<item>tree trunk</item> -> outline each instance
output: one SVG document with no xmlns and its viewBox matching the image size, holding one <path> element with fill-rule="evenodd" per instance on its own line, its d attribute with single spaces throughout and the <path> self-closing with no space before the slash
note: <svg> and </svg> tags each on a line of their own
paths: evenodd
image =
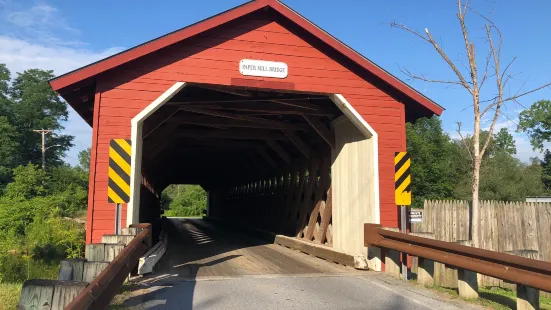
<svg viewBox="0 0 551 310">
<path fill-rule="evenodd" d="M 473 245 L 473 247 L 479 247 L 480 225 L 480 218 L 479 195 L 480 171 L 481 162 L 480 157 L 475 157 L 473 164 L 472 192 L 472 202 L 471 225 L 471 234 Z"/>
<path fill-rule="evenodd" d="M 472 201 L 471 224 L 471 236 L 473 244 L 473 247 L 479 247 L 479 233 L 480 221 L 479 198 L 480 169 L 481 165 L 480 138 L 480 116 L 475 110 L 475 117 L 473 139 L 473 151 L 472 156 L 473 164 L 472 187 Z"/>
</svg>

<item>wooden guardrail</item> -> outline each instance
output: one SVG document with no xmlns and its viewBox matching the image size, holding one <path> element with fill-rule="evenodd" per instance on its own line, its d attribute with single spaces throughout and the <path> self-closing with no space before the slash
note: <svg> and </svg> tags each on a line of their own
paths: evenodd
<svg viewBox="0 0 551 310">
<path fill-rule="evenodd" d="M 131 226 L 142 230 L 133 239 L 101 273 L 64 309 L 69 310 L 98 309 L 106 309 L 111 301 L 118 292 L 121 286 L 130 273 L 137 265 L 141 256 L 151 247 L 151 239 L 152 237 L 151 224 L 140 224 Z"/>
<path fill-rule="evenodd" d="M 528 304 L 524 309 L 539 308 L 539 290 L 551 292 L 551 263 L 498 252 L 480 249 L 448 242 L 424 238 L 387 230 L 378 224 L 364 224 L 364 246 L 372 246 L 392 250 L 455 267 L 459 272 L 459 281 L 467 282 L 468 289 L 478 290 L 476 274 L 466 277 L 467 272 L 477 273 L 509 281 L 517 284 L 517 297 Z M 419 269 L 430 269 L 420 264 Z M 423 270 L 424 273 L 431 272 L 428 270 Z M 459 288 L 461 296 L 461 286 Z M 517 304 L 522 303 L 517 300 Z"/>
</svg>

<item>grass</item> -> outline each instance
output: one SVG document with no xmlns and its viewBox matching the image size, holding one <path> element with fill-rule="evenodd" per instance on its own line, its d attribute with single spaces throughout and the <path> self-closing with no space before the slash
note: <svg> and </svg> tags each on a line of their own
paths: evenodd
<svg viewBox="0 0 551 310">
<path fill-rule="evenodd" d="M 120 287 L 119 292 L 114 298 L 108 308 L 110 310 L 126 309 L 127 307 L 123 305 L 125 304 L 124 303 L 127 299 L 132 297 L 132 292 L 137 289 L 139 289 L 139 287 L 134 284 L 130 282 L 126 282 Z"/>
<path fill-rule="evenodd" d="M 516 293 L 510 290 L 501 288 L 479 288 L 479 299 L 464 299 L 464 300 L 490 308 L 498 310 L 503 310 L 516 309 Z M 434 286 L 435 287 L 427 287 L 447 295 L 452 298 L 460 298 L 456 289 L 452 289 Z M 551 298 L 547 297 L 540 297 L 540 309 L 545 310 L 551 310 Z"/>
<path fill-rule="evenodd" d="M 16 309 L 18 304 L 21 290 L 23 284 L 0 283 L 0 310 Z"/>
</svg>

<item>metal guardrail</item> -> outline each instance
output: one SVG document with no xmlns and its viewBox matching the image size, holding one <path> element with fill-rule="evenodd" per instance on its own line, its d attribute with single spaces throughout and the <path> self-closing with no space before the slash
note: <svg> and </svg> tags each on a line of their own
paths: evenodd
<svg viewBox="0 0 551 310">
<path fill-rule="evenodd" d="M 130 273 L 138 263 L 140 258 L 151 246 L 151 224 L 139 224 L 130 227 L 137 227 L 143 229 L 134 238 L 117 256 L 74 300 L 64 308 L 67 310 L 100 309 L 106 309 L 111 301 L 118 292 L 121 286 Z"/>
<path fill-rule="evenodd" d="M 551 263 L 498 252 L 475 248 L 442 241 L 434 240 L 386 230 L 380 224 L 364 224 L 364 246 L 372 246 L 389 249 L 428 259 L 448 265 L 468 270 L 496 278 L 532 287 L 544 291 L 551 292 Z"/>
</svg>

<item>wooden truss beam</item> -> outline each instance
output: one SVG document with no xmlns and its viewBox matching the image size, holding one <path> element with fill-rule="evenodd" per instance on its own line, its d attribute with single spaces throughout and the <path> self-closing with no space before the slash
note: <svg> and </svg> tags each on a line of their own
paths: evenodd
<svg viewBox="0 0 551 310">
<path fill-rule="evenodd" d="M 284 122 L 273 120 L 257 117 L 224 112 L 220 111 L 198 108 L 191 108 L 186 106 L 179 109 L 190 112 L 212 116 L 231 119 L 250 122 L 265 124 L 270 125 L 277 126 L 282 128 L 289 127 L 290 124 Z"/>
<path fill-rule="evenodd" d="M 155 145 L 165 138 L 169 136 L 175 131 L 179 124 L 175 123 L 168 123 L 163 126 L 154 130 L 151 134 L 147 136 L 143 136 L 144 141 L 150 142 L 151 140 L 151 146 Z"/>
<path fill-rule="evenodd" d="M 272 123 L 270 124 L 230 119 L 208 117 L 204 117 L 188 115 L 180 116 L 173 117 L 167 121 L 170 122 L 177 122 L 175 123 L 194 125 L 207 127 L 211 127 L 221 129 L 225 129 L 230 127 L 245 128 L 254 128 L 280 130 L 284 129 L 295 130 L 299 130 L 303 131 L 308 130 L 304 127 L 300 126 L 281 122 L 277 125 Z"/>
<path fill-rule="evenodd" d="M 268 115 L 274 114 L 275 115 L 297 115 L 308 114 L 312 115 L 333 117 L 336 115 L 329 109 L 323 108 L 321 107 L 315 110 L 311 109 L 306 109 L 294 107 L 283 107 L 279 105 L 273 105 L 275 104 L 268 105 L 245 103 L 238 104 L 232 104 L 231 106 L 220 104 L 187 105 L 184 107 L 189 108 L 198 108 L 218 110 L 227 110 L 244 112 L 255 113 L 260 113 Z"/>
<path fill-rule="evenodd" d="M 307 159 L 310 159 L 311 150 L 310 150 L 309 146 L 300 139 L 294 132 L 285 129 L 284 134 L 297 148 Z"/>
<path fill-rule="evenodd" d="M 244 140 L 264 140 L 268 139 L 279 140 L 289 140 L 286 136 L 276 132 L 248 131 L 238 130 L 184 130 L 178 134 L 179 137 L 188 138 L 206 139 L 210 138 L 221 139 Z"/>
<path fill-rule="evenodd" d="M 204 100 L 182 101 L 176 101 L 170 102 L 170 105 L 180 105 L 184 106 L 187 104 L 212 104 L 235 103 L 262 102 L 272 102 L 284 105 L 292 106 L 297 107 L 301 107 L 307 109 L 312 109 L 316 110 L 320 108 L 318 105 L 302 101 L 305 100 L 327 100 L 329 99 L 325 96 L 321 97 L 315 97 L 293 98 L 286 98 L 278 97 L 274 98 L 262 97 L 247 98 L 241 99 L 219 100 Z"/>
<path fill-rule="evenodd" d="M 273 160 L 271 156 L 267 153 L 265 149 L 258 149 L 258 153 L 272 168 L 277 169 L 278 167 L 277 163 Z"/>
<path fill-rule="evenodd" d="M 331 130 L 326 127 L 318 118 L 308 115 L 302 115 L 307 122 L 308 122 L 315 131 L 321 136 L 324 141 L 326 141 L 329 146 L 333 148 L 335 147 L 334 135 Z"/>
<path fill-rule="evenodd" d="M 196 87 L 208 90 L 210 90 L 225 93 L 240 96 L 247 97 L 251 97 L 254 95 L 250 92 L 245 90 L 232 89 L 219 87 L 213 86 L 205 85 L 201 84 L 203 85 L 196 85 Z"/>
<path fill-rule="evenodd" d="M 288 106 L 302 108 L 310 110 L 318 110 L 320 106 L 313 104 L 299 101 L 295 100 L 286 100 L 288 101 L 282 100 L 269 100 L 267 101 L 272 102 Z M 311 99 L 321 99 L 319 98 L 308 98 Z M 326 99 L 328 98 L 323 98 Z"/>
<path fill-rule="evenodd" d="M 239 141 L 220 139 L 190 139 L 188 140 L 176 142 L 180 145 L 185 145 L 186 147 L 195 146 L 208 146 L 214 149 L 239 149 L 250 148 L 254 149 L 264 147 L 263 145 L 255 142 Z"/>
<path fill-rule="evenodd" d="M 274 140 L 270 139 L 267 139 L 266 141 L 269 146 L 288 164 L 291 162 L 291 157 L 279 144 L 279 143 Z"/>
<path fill-rule="evenodd" d="M 144 128 L 143 135 L 142 133 L 144 139 L 148 137 L 154 133 L 172 116 L 179 111 L 179 107 L 170 106 L 166 106 L 168 107 L 163 107 L 157 111 L 152 115 L 145 121 L 145 126 L 148 128 Z"/>
</svg>

